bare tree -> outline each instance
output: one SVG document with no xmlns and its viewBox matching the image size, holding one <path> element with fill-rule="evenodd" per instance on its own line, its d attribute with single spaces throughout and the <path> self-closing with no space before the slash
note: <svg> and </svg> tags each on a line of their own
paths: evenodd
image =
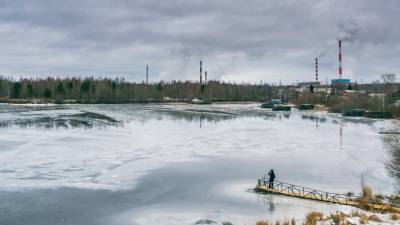
<svg viewBox="0 0 400 225">
<path fill-rule="evenodd" d="M 387 100 L 390 102 L 392 102 L 393 99 L 392 96 L 395 90 L 394 89 L 394 84 L 396 80 L 396 75 L 392 73 L 384 73 L 386 74 L 382 74 L 381 77 L 382 80 L 385 85 L 385 93 L 387 96 Z"/>
<path fill-rule="evenodd" d="M 395 82 L 396 80 L 396 75 L 392 73 L 384 73 L 386 74 L 382 74 L 381 77 L 382 82 L 386 84 L 391 84 Z"/>
<path fill-rule="evenodd" d="M 389 156 L 388 160 L 386 162 L 386 168 L 388 172 L 389 175 L 394 178 L 396 182 L 399 189 L 400 189 L 400 132 L 400 121 L 396 121 L 391 129 L 387 131 L 383 139 L 386 146 L 388 150 Z"/>
</svg>

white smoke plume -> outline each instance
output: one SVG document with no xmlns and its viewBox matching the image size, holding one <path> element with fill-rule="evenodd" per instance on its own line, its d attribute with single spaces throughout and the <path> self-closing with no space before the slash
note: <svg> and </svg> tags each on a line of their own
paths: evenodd
<svg viewBox="0 0 400 225">
<path fill-rule="evenodd" d="M 324 56 L 332 47 L 337 46 L 337 41 L 338 40 L 341 40 L 345 42 L 354 42 L 358 38 L 360 31 L 360 27 L 358 23 L 354 21 L 345 21 L 347 22 L 342 22 L 337 25 L 338 32 L 337 37 L 337 40 L 334 40 L 329 40 L 324 43 L 319 47 L 318 47 L 314 53 L 315 57 L 319 58 Z"/>
<path fill-rule="evenodd" d="M 354 21 L 350 21 L 346 22 L 343 22 L 338 24 L 338 39 L 343 40 L 341 41 L 351 42 L 355 41 L 360 31 L 360 28 L 358 23 Z"/>
<path fill-rule="evenodd" d="M 332 39 L 331 41 L 327 41 L 319 47 L 316 49 L 314 53 L 315 57 L 320 58 L 324 56 L 335 44 L 335 43 Z"/>
</svg>

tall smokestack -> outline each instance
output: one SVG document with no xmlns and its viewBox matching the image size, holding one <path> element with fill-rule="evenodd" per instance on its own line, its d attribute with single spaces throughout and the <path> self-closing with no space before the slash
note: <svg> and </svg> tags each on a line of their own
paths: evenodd
<svg viewBox="0 0 400 225">
<path fill-rule="evenodd" d="M 339 56 L 338 54 L 339 60 L 339 79 L 342 79 L 342 40 L 339 39 L 338 41 L 339 49 Z"/>
<path fill-rule="evenodd" d="M 148 84 L 148 79 L 149 71 L 149 67 L 150 66 L 146 65 L 146 84 Z"/>
<path fill-rule="evenodd" d="M 319 76 L 318 71 L 319 73 L 318 68 L 318 58 L 315 58 L 315 76 L 316 82 L 318 82 Z"/>
<path fill-rule="evenodd" d="M 207 84 L 207 71 L 205 71 L 205 82 L 203 83 Z"/>
<path fill-rule="evenodd" d="M 202 61 L 200 61 L 200 84 L 202 84 Z"/>
</svg>

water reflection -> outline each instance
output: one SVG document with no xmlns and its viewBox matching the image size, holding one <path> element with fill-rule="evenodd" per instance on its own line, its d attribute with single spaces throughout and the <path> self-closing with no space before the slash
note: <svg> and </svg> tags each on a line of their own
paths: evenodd
<svg viewBox="0 0 400 225">
<path fill-rule="evenodd" d="M 59 105 L 30 106 L 22 105 L 6 105 L 0 105 L 0 127 L 19 127 L 24 128 L 28 127 L 47 128 L 87 128 L 122 125 L 119 121 L 123 121 L 127 123 L 131 121 L 138 121 L 144 123 L 154 120 L 185 121 L 189 123 L 198 123 L 200 128 L 204 128 L 205 123 L 217 123 L 240 118 L 260 118 L 267 120 L 283 121 L 295 118 L 310 122 L 309 124 L 317 128 L 328 120 L 325 116 L 313 113 L 304 113 L 295 111 L 291 112 L 274 112 L 270 110 L 262 110 L 255 105 L 220 105 L 200 106 L 187 104 L 165 105 L 148 104 L 148 105 L 133 104 L 119 105 L 75 105 L 71 106 Z M 347 121 L 361 123 L 366 121 L 358 119 L 353 121 L 345 119 Z M 333 123 L 341 124 L 344 122 L 331 119 Z M 85 116 L 81 113 L 87 113 Z M 342 127 L 340 133 L 342 135 Z"/>
<path fill-rule="evenodd" d="M 220 122 L 236 118 L 239 114 L 225 113 L 217 113 L 212 111 L 208 112 L 204 110 L 199 111 L 191 110 L 185 110 L 169 108 L 162 109 L 143 109 L 151 115 L 148 119 L 153 119 L 151 118 L 157 117 L 161 119 L 166 119 L 174 121 L 181 120 L 188 122 L 198 122 L 203 125 L 204 121 L 208 122 Z"/>
<path fill-rule="evenodd" d="M 269 208 L 269 212 L 272 212 L 270 213 L 274 212 L 275 208 L 274 200 L 272 195 L 270 195 L 266 198 L 268 198 Z"/>
<path fill-rule="evenodd" d="M 256 193 L 257 197 L 257 202 L 262 204 L 263 206 L 267 208 L 270 214 L 271 214 L 275 211 L 276 207 L 274 200 L 274 195 L 272 194 L 264 194 Z"/>
<path fill-rule="evenodd" d="M 71 109 L 71 107 L 66 105 L 22 105 L 4 104 L 0 104 L 0 113 L 13 113 L 13 114 L 17 113 L 21 113 L 29 111 L 39 111 L 58 110 L 62 110 Z"/>
<path fill-rule="evenodd" d="M 340 136 L 339 134 L 340 138 L 340 148 L 342 151 L 343 143 L 343 118 L 342 116 L 340 123 Z"/>
<path fill-rule="evenodd" d="M 312 115 L 308 114 L 302 114 L 301 117 L 303 120 L 307 120 L 314 121 L 317 123 L 315 124 L 324 123 L 327 121 L 327 118 L 323 116 L 319 117 L 321 116 Z"/>
</svg>

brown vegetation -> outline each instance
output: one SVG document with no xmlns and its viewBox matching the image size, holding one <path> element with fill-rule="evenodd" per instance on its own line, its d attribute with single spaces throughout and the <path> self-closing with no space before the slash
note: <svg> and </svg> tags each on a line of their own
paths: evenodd
<svg viewBox="0 0 400 225">
<path fill-rule="evenodd" d="M 259 221 L 255 224 L 258 225 L 268 225 L 270 224 L 266 221 Z"/>
<path fill-rule="evenodd" d="M 380 222 L 384 221 L 376 215 L 374 213 L 372 216 L 371 214 L 368 218 L 369 221 Z"/>
<path fill-rule="evenodd" d="M 373 209 L 370 203 L 373 201 L 372 189 L 370 187 L 366 186 L 365 185 L 362 189 L 361 197 L 358 202 L 358 207 L 365 210 L 369 210 L 369 211 L 373 210 Z"/>
<path fill-rule="evenodd" d="M 357 210 L 352 210 L 351 213 L 351 217 L 359 217 L 361 215 L 359 211 Z"/>
<path fill-rule="evenodd" d="M 346 224 L 346 220 L 349 216 L 346 214 L 342 212 L 337 212 L 334 214 L 330 214 L 330 218 L 333 222 L 336 225 L 342 225 Z"/>
<path fill-rule="evenodd" d="M 368 222 L 368 216 L 364 214 L 361 214 L 360 217 L 360 224 L 367 224 Z"/>
<path fill-rule="evenodd" d="M 400 214 L 395 213 L 390 215 L 392 216 L 390 217 L 392 220 L 396 220 L 394 221 L 400 220 Z"/>
<path fill-rule="evenodd" d="M 307 214 L 305 219 L 303 225 L 316 225 L 321 224 L 342 225 L 352 225 L 350 218 L 356 219 L 358 217 L 360 224 L 369 224 L 369 222 L 373 222 L 378 223 L 385 222 L 379 215 L 373 214 L 368 215 L 357 210 L 353 210 L 350 214 L 348 214 L 338 211 L 335 213 L 331 213 L 328 217 L 324 217 L 323 213 L 319 212 L 311 212 Z M 278 221 L 274 223 L 269 223 L 266 221 L 260 221 L 255 224 L 258 225 L 295 225 L 296 223 L 294 218 L 290 220 L 285 220 L 282 222 Z M 400 220 L 400 214 L 391 214 L 389 219 L 395 221 Z M 318 222 L 323 221 L 323 224 Z"/>
<path fill-rule="evenodd" d="M 317 221 L 319 221 L 323 220 L 323 214 L 320 212 L 311 212 L 307 214 L 305 220 L 304 225 L 316 225 L 317 223 Z"/>
</svg>

